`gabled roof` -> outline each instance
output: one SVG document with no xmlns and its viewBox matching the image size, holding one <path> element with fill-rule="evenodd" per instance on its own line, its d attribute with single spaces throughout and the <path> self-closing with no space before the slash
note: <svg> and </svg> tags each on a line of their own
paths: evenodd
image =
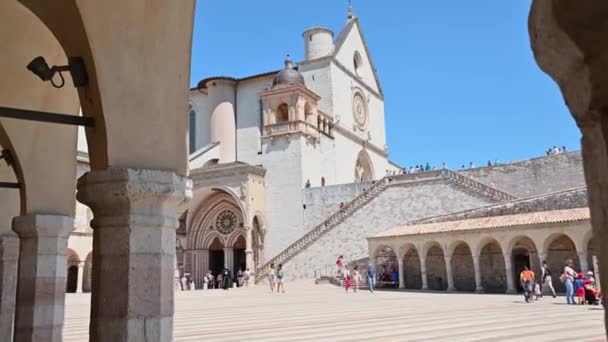
<svg viewBox="0 0 608 342">
<path fill-rule="evenodd" d="M 589 220 L 590 218 L 589 208 L 576 208 L 572 209 L 556 210 L 518 214 L 477 218 L 444 222 L 399 226 L 374 236 L 373 238 L 409 236 L 438 233 L 443 233 L 459 231 L 468 231 L 509 227 L 536 225 L 544 224 L 574 222 Z"/>
<path fill-rule="evenodd" d="M 376 70 L 373 60 L 370 52 L 362 29 L 359 20 L 356 16 L 349 20 L 347 24 L 339 34 L 335 42 L 335 46 L 333 52 L 330 56 L 335 59 L 339 51 L 345 42 L 348 36 L 352 30 L 355 25 L 357 25 L 364 48 L 370 64 L 376 85 L 381 96 L 384 96 L 383 92 Z"/>
</svg>

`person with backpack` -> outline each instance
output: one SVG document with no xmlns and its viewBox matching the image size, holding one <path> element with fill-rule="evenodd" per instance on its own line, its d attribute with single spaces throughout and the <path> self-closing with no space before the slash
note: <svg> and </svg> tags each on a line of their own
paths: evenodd
<svg viewBox="0 0 608 342">
<path fill-rule="evenodd" d="M 553 298 L 557 297 L 556 296 L 556 293 L 552 283 L 551 271 L 547 264 L 548 263 L 544 260 L 542 261 L 541 272 L 541 298 L 544 289 L 548 288 L 551 290 Z"/>
<path fill-rule="evenodd" d="M 376 272 L 372 265 L 368 265 L 367 274 L 369 288 L 370 292 L 374 293 L 375 284 Z"/>
</svg>

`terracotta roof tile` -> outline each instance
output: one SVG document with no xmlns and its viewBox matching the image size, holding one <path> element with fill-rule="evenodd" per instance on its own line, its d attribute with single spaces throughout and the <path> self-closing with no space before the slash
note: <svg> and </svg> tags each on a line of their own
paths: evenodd
<svg viewBox="0 0 608 342">
<path fill-rule="evenodd" d="M 589 208 L 576 208 L 572 209 L 557 210 L 537 212 L 479 218 L 442 222 L 423 224 L 399 226 L 374 236 L 372 238 L 406 236 L 448 232 L 498 228 L 551 223 L 556 223 L 571 222 L 587 220 L 590 218 Z"/>
</svg>

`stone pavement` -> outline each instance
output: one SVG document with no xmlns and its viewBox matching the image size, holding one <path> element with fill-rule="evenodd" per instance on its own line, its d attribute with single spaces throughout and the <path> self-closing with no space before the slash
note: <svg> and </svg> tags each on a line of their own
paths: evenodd
<svg viewBox="0 0 608 342">
<path fill-rule="evenodd" d="M 532 304 L 526 304 L 521 296 L 509 295 L 491 295 L 408 292 L 344 293 L 342 289 L 329 285 L 312 285 L 308 283 L 288 283 L 287 294 L 270 293 L 266 285 L 240 289 L 185 292 L 176 292 L 175 341 L 367 341 L 536 341 L 606 341 L 603 324 L 603 309 L 599 306 L 567 306 L 563 297 L 554 298 L 546 297 Z M 64 341 L 87 341 L 90 294 L 66 294 L 66 320 L 64 331 Z"/>
</svg>

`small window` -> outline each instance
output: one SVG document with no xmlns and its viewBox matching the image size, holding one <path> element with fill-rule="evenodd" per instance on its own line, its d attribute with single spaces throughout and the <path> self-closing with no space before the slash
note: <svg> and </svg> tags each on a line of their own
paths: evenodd
<svg viewBox="0 0 608 342">
<path fill-rule="evenodd" d="M 280 105 L 279 106 L 277 110 L 277 122 L 285 122 L 289 121 L 289 109 L 287 104 L 285 103 L 284 103 Z"/>
<path fill-rule="evenodd" d="M 356 51 L 353 58 L 353 63 L 355 72 L 357 75 L 357 76 L 361 77 L 361 67 L 362 69 L 363 62 L 362 58 L 358 51 Z"/>
</svg>

